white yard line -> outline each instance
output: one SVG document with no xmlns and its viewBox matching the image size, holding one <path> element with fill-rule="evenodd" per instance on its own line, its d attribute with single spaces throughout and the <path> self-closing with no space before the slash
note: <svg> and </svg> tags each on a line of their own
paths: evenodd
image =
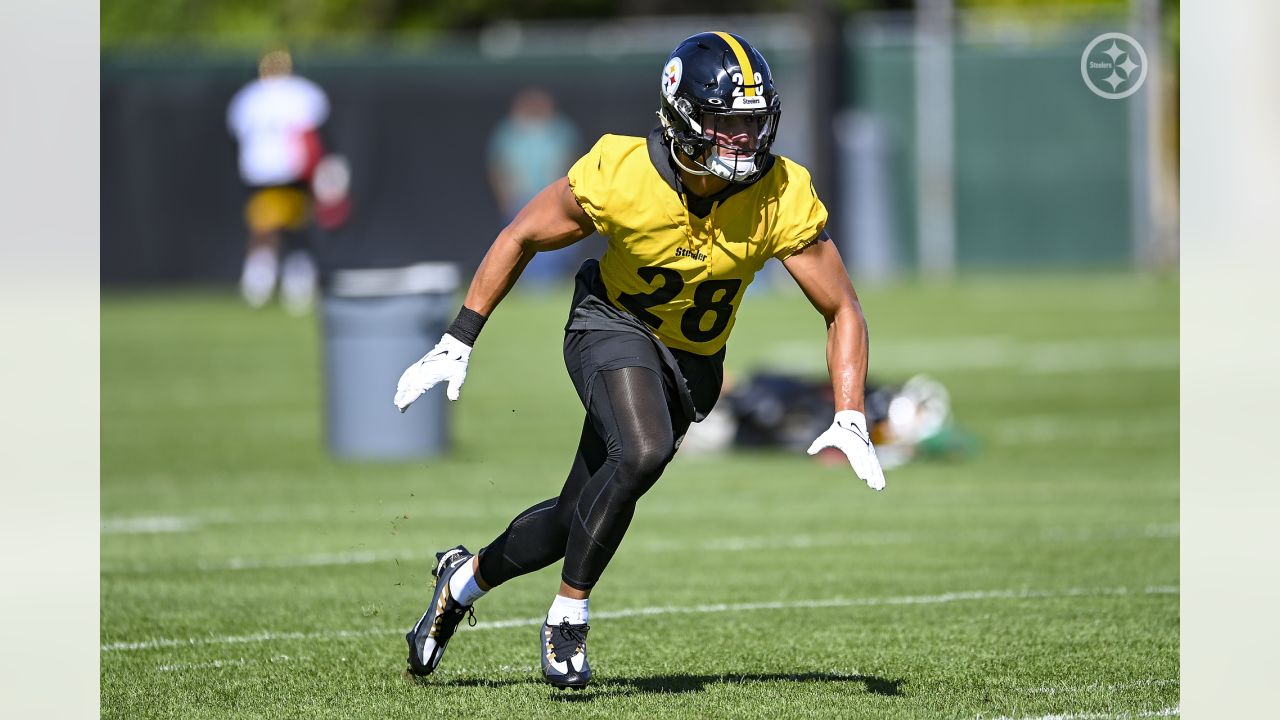
<svg viewBox="0 0 1280 720">
<path fill-rule="evenodd" d="M 368 564 L 403 558 L 404 553 L 389 551 L 370 551 L 327 553 L 319 553 L 300 556 L 270 559 L 232 558 L 225 561 L 212 562 L 200 561 L 196 566 L 201 570 L 234 570 L 273 569 Z"/>
<path fill-rule="evenodd" d="M 1177 678 L 1171 679 L 1152 679 L 1112 684 L 1094 683 L 1083 686 L 1069 686 L 1063 687 L 1047 686 L 1028 688 L 1020 688 L 1019 692 L 1030 694 L 1045 694 L 1049 695 L 1091 692 L 1102 690 L 1111 692 L 1121 690 L 1158 686 L 1172 685 L 1180 683 Z"/>
<path fill-rule="evenodd" d="M 773 610 L 912 605 L 932 605 L 968 601 L 1011 599 L 1045 599 L 1074 597 L 1122 596 L 1152 594 L 1179 594 L 1177 586 L 1150 586 L 1139 590 L 1124 588 L 1076 588 L 1058 591 L 1013 590 L 967 591 L 930 595 L 858 598 L 838 598 L 748 603 L 726 603 L 685 606 L 651 606 L 612 611 L 598 611 L 591 615 L 598 619 L 618 619 L 677 614 L 700 614 Z M 327 641 L 400 634 L 405 630 L 397 628 L 371 628 L 371 629 L 316 632 L 295 632 L 265 631 L 248 635 L 232 636 L 214 635 L 184 639 L 162 638 L 134 641 L 118 641 L 101 645 L 101 652 L 139 651 L 165 648 L 233 644 L 247 644 L 288 640 Z M 461 629 L 479 631 L 534 626 L 546 621 L 544 617 L 481 622 L 473 628 Z"/>
<path fill-rule="evenodd" d="M 337 631 L 305 633 L 301 632 L 283 632 L 267 631 L 241 636 L 221 636 L 213 635 L 206 637 L 182 639 L 153 639 L 144 641 L 107 643 L 101 646 L 101 652 L 131 651 L 190 646 L 250 644 L 286 640 L 339 640 L 393 634 L 398 631 L 388 629 L 368 629 L 355 631 Z"/>
<path fill-rule="evenodd" d="M 962 541 L 1003 542 L 1011 540 L 1051 542 L 1082 542 L 1136 538 L 1178 538 L 1180 528 L 1176 523 L 1112 528 L 1043 528 L 1036 537 L 1020 532 L 1003 533 L 977 529 L 943 535 L 917 534 L 898 531 L 775 536 L 729 536 L 694 542 L 654 540 L 633 545 L 630 552 L 745 552 L 768 549 L 798 549 L 832 547 L 869 547 Z M 430 559 L 433 552 L 389 549 L 329 552 L 270 558 L 237 557 L 201 560 L 189 566 L 136 563 L 103 564 L 101 569 L 102 574 L 201 571 L 231 571 L 357 565 L 396 561 L 413 562 Z"/>
<path fill-rule="evenodd" d="M 1175 408 L 1164 416 L 1156 416 L 1126 420 L 1106 418 L 1070 418 L 1059 415 L 1032 416 L 1011 418 L 995 426 L 992 438 L 993 444 L 1002 445 L 1047 444 L 1072 440 L 1091 443 L 1114 444 L 1143 439 L 1161 437 L 1177 439 L 1180 427 L 1178 414 Z"/>
<path fill-rule="evenodd" d="M 103 518 L 101 522 L 101 534 L 142 534 L 187 532 L 195 530 L 204 524 L 202 519 L 195 516 L 162 515 L 160 516 L 142 516 L 111 518 Z"/>
<path fill-rule="evenodd" d="M 1170 717 L 1180 715 L 1180 705 L 1158 710 L 1126 713 L 1073 712 L 1035 716 L 1023 716 L 1017 717 L 1003 716 L 989 719 L 979 716 L 979 720 L 1123 720 L 1135 718 Z"/>
<path fill-rule="evenodd" d="M 1179 338 L 1100 338 L 1054 341 L 1026 341 L 1007 336 L 962 336 L 953 338 L 910 340 L 880 339 L 874 344 L 871 359 L 874 367 L 897 372 L 908 371 L 931 372 L 1002 369 L 1034 375 L 1059 374 L 1105 370 L 1142 370 L 1175 369 L 1179 366 Z M 821 342 L 789 341 L 774 345 L 766 359 L 797 370 L 810 371 L 825 369 Z"/>
<path fill-rule="evenodd" d="M 121 534 L 163 532 L 186 532 L 217 525 L 274 524 L 307 522 L 328 523 L 336 520 L 381 521 L 392 522 L 399 519 L 380 508 L 347 508 L 334 504 L 317 504 L 313 505 L 261 507 L 252 509 L 212 509 L 190 514 L 164 514 L 140 516 L 123 515 L 102 517 L 100 522 L 102 534 Z M 437 518 L 459 519 L 496 518 L 506 519 L 509 509 L 500 507 L 484 508 L 439 505 L 433 508 L 417 508 L 406 502 L 404 506 L 412 519 Z M 174 477 L 173 483 L 184 482 Z"/>
<path fill-rule="evenodd" d="M 217 660 L 205 662 L 187 663 L 181 663 L 162 665 L 156 667 L 157 672 L 170 672 L 188 670 L 220 669 L 226 667 L 238 667 L 257 664 L 261 661 L 254 659 L 236 658 L 238 659 L 221 660 Z M 289 656 L 279 656 L 285 658 Z"/>
</svg>

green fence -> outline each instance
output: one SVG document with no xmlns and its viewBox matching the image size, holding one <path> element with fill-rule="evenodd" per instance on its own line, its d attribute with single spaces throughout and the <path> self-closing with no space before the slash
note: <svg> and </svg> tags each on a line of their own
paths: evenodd
<svg viewBox="0 0 1280 720">
<path fill-rule="evenodd" d="M 1093 95 L 1082 82 L 1079 67 L 1081 51 L 1096 32 L 1062 33 L 1053 39 L 1030 43 L 989 43 L 957 39 L 954 46 L 954 157 L 956 261 L 962 268 L 1049 266 L 1128 265 L 1133 258 L 1130 180 L 1130 109 L 1127 102 L 1106 100 Z M 901 269 L 913 267 L 917 254 L 914 49 L 910 30 L 888 31 L 883 27 L 859 24 L 850 29 L 851 91 L 863 111 L 876 118 L 885 132 L 894 247 Z"/>
<path fill-rule="evenodd" d="M 354 214 L 342 236 L 326 243 L 335 264 L 391 264 L 429 259 L 475 264 L 502 220 L 489 191 L 478 154 L 514 92 L 531 83 L 550 88 L 588 142 L 604 132 L 643 134 L 654 122 L 661 57 L 690 28 L 659 21 L 592 41 L 589 34 L 528 27 L 521 46 L 495 54 L 471 37 L 421 46 L 302 49 L 298 66 L 330 91 L 334 109 L 329 129 L 333 145 L 352 159 Z M 1079 266 L 1128 266 L 1134 263 L 1134 193 L 1131 114 L 1141 95 L 1113 102 L 1092 95 L 1079 76 L 1079 53 L 1102 28 L 1085 27 L 983 41 L 959 33 L 953 52 L 953 94 L 956 263 L 961 270 Z M 229 96 L 254 72 L 251 53 L 105 54 L 102 63 L 103 283 L 234 280 L 242 254 L 241 189 L 234 172 L 234 149 L 223 120 Z M 918 232 L 914 32 L 902 17 L 855 18 L 847 24 L 848 101 L 880 130 L 870 211 L 849 201 L 848 190 L 826 195 L 839 240 L 865 247 L 868 239 L 851 230 L 864 215 L 882 217 L 880 240 L 891 251 L 898 274 L 911 274 L 917 264 Z M 739 28 L 769 56 L 786 105 L 777 150 L 802 162 L 812 163 L 821 150 L 814 131 L 818 95 L 837 89 L 816 86 L 808 35 L 798 18 L 780 15 L 776 21 L 757 18 Z M 840 167 L 859 165 L 861 156 L 841 153 Z"/>
</svg>

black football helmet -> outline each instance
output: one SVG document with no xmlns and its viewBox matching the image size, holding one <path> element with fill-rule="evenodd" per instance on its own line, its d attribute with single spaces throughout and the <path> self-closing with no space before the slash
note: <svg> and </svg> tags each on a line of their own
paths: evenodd
<svg viewBox="0 0 1280 720">
<path fill-rule="evenodd" d="M 702 175 L 710 174 L 732 182 L 746 182 L 755 178 L 762 170 L 777 132 L 781 103 L 768 65 L 761 53 L 739 36 L 724 32 L 705 32 L 687 38 L 678 45 L 664 65 L 658 115 L 676 163 L 687 172 Z M 676 150 L 682 151 L 695 167 L 689 167 Z"/>
</svg>

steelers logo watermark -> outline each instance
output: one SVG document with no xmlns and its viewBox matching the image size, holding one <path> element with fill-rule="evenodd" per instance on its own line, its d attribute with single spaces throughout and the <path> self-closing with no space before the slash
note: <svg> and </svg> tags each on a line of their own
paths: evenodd
<svg viewBox="0 0 1280 720">
<path fill-rule="evenodd" d="M 1144 48 L 1132 37 L 1120 32 L 1110 32 L 1097 36 L 1086 47 L 1081 57 L 1081 73 L 1087 87 L 1098 96 L 1108 99 L 1122 99 L 1135 93 L 1143 84 L 1147 78 L 1148 63 Z"/>
</svg>

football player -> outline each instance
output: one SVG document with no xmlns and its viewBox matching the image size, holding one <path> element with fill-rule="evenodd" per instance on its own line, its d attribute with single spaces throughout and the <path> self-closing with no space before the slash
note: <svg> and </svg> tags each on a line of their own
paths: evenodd
<svg viewBox="0 0 1280 720">
<path fill-rule="evenodd" d="M 827 359 L 836 402 L 834 421 L 807 450 L 811 455 L 828 446 L 843 450 L 856 474 L 876 491 L 885 487 L 883 474 L 868 434 L 863 408 L 868 338 L 862 310 L 837 249 L 824 230 L 828 214 L 803 166 L 771 153 L 782 106 L 765 58 L 743 38 L 726 32 L 706 32 L 682 40 L 662 68 L 658 126 L 646 137 L 603 136 L 567 173 L 536 196 L 497 237 L 475 273 L 460 312 L 438 344 L 400 377 L 394 402 L 402 411 L 431 386 L 446 381 L 448 398 L 457 401 L 472 350 L 484 324 L 535 253 L 563 248 L 598 231 L 609 243 L 601 259 L 586 261 L 579 270 L 563 343 L 565 364 L 586 412 L 577 451 L 560 494 L 527 508 L 477 554 L 461 546 L 438 554 L 431 605 L 407 636 L 409 672 L 422 677 L 434 671 L 459 623 L 485 593 L 511 579 L 563 560 L 560 587 L 540 630 L 539 649 L 543 677 L 557 688 L 584 688 L 592 677 L 587 658 L 588 598 L 622 540 L 640 497 L 658 480 L 691 423 L 704 419 L 721 391 L 725 346 L 747 286 L 769 258 L 779 258 L 827 323 Z"/>
</svg>

